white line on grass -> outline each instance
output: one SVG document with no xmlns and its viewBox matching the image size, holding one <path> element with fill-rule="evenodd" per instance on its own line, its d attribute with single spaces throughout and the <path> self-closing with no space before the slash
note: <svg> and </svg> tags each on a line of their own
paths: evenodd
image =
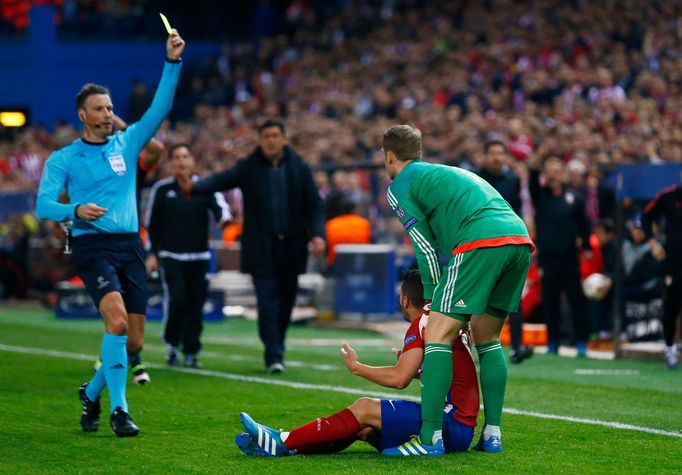
<svg viewBox="0 0 682 475">
<path fill-rule="evenodd" d="M 243 375 L 199 369 L 179 368 L 169 368 L 163 365 L 153 364 L 145 364 L 151 368 L 220 378 L 230 380 L 287 387 L 296 389 L 326 391 L 387 399 L 399 399 L 415 401 L 419 401 L 418 397 L 405 394 L 381 392 L 337 386 L 314 384 Z M 682 438 L 682 432 L 676 431 L 669 431 L 641 426 L 600 420 L 548 414 L 505 407 L 504 412 L 509 414 L 526 416 L 545 419 L 607 427 L 615 429 L 636 431 L 671 437 Z M 88 361 L 92 361 L 92 355 L 64 352 L 39 348 L 33 348 L 0 344 L 0 351 L 37 355 Z"/>
<path fill-rule="evenodd" d="M 224 353 L 201 350 L 201 356 L 207 357 L 213 357 L 230 360 L 231 361 L 261 361 L 262 358 L 251 356 L 235 354 L 231 354 L 225 355 Z M 341 369 L 341 367 L 337 365 L 321 364 L 310 363 L 294 360 L 286 360 L 287 367 L 310 368 L 323 371 L 337 371 Z M 166 350 L 166 346 L 151 344 L 145 344 L 145 349 L 157 350 L 163 352 Z"/>
<path fill-rule="evenodd" d="M 633 376 L 641 374 L 639 370 L 633 370 L 627 369 L 623 370 L 605 369 L 577 369 L 573 372 L 577 375 L 598 375 L 621 376 Z"/>
</svg>

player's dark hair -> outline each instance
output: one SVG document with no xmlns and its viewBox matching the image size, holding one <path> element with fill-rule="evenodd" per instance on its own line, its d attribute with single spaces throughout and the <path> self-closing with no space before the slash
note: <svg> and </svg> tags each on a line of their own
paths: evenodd
<svg viewBox="0 0 682 475">
<path fill-rule="evenodd" d="M 596 223 L 596 227 L 602 227 L 606 233 L 615 233 L 616 226 L 612 218 L 603 218 Z"/>
<path fill-rule="evenodd" d="M 345 196 L 342 196 L 339 201 L 338 205 L 338 209 L 340 214 L 352 214 L 356 213 L 357 207 L 356 203 L 349 197 Z"/>
<path fill-rule="evenodd" d="M 87 83 L 81 88 L 76 97 L 76 109 L 84 108 L 85 103 L 88 97 L 92 95 L 101 94 L 105 94 L 111 97 L 110 91 L 106 87 L 93 83 Z"/>
<path fill-rule="evenodd" d="M 285 134 L 285 125 L 283 121 L 279 119 L 272 118 L 268 118 L 261 123 L 257 128 L 259 136 L 265 129 L 273 127 L 278 127 L 283 134 Z"/>
<path fill-rule="evenodd" d="M 385 152 L 390 151 L 394 153 L 399 161 L 420 160 L 422 157 L 422 134 L 420 130 L 409 125 L 404 124 L 390 127 L 383 135 L 383 148 Z"/>
<path fill-rule="evenodd" d="M 190 155 L 193 155 L 192 150 L 189 144 L 185 143 L 178 143 L 171 146 L 168 153 L 169 153 L 169 158 L 173 158 L 173 153 L 178 149 L 182 148 L 186 148 L 189 151 Z"/>
<path fill-rule="evenodd" d="M 401 290 L 403 295 L 408 297 L 414 306 L 417 308 L 423 307 L 425 301 L 423 297 L 423 292 L 424 290 L 419 271 L 415 269 L 407 270 L 403 275 L 403 280 L 401 286 Z"/>
<path fill-rule="evenodd" d="M 492 139 L 494 140 L 489 140 L 485 142 L 484 147 L 484 153 L 488 153 L 491 147 L 496 146 L 501 146 L 504 150 L 506 153 L 507 149 L 506 145 L 503 141 L 496 139 Z"/>
</svg>

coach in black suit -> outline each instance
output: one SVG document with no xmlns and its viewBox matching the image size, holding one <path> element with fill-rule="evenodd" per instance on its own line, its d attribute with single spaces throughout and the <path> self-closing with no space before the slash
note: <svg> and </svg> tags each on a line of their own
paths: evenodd
<svg viewBox="0 0 682 475">
<path fill-rule="evenodd" d="M 258 303 L 259 335 L 265 347 L 265 361 L 267 373 L 282 373 L 285 369 L 283 362 L 285 333 L 290 322 L 298 285 L 298 275 L 305 272 L 309 242 L 315 255 L 323 255 L 325 247 L 324 209 L 309 168 L 295 151 L 288 146 L 283 121 L 269 119 L 257 128 L 259 145 L 253 153 L 240 161 L 232 168 L 209 176 L 198 182 L 185 181 L 180 185 L 185 193 L 209 193 L 239 187 L 244 195 L 244 226 L 241 241 L 241 271 L 252 276 Z"/>
</svg>

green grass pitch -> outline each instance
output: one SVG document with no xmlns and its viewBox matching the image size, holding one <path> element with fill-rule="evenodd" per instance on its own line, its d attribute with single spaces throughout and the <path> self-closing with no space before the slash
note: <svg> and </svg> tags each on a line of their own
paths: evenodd
<svg viewBox="0 0 682 475">
<path fill-rule="evenodd" d="M 268 376 L 263 373 L 262 351 L 254 323 L 238 320 L 205 325 L 204 371 L 172 370 L 163 367 L 164 349 L 159 339 L 160 324 L 148 324 L 144 361 L 151 366 L 152 384 L 146 387 L 127 386 L 131 413 L 142 432 L 137 438 L 121 439 L 114 437 L 104 413 L 99 433 L 87 434 L 80 430 L 77 387 L 89 378 L 101 339 L 102 325 L 97 321 L 58 321 L 49 311 L 0 308 L 0 473 L 295 473 L 300 474 L 361 473 L 443 473 L 456 471 L 474 473 L 680 473 L 682 465 L 682 371 L 668 372 L 662 363 L 584 360 L 538 355 L 518 366 L 510 366 L 503 431 L 503 454 L 469 452 L 432 459 L 386 459 L 360 441 L 338 455 L 278 458 L 253 458 L 242 455 L 233 442 L 241 428 L 237 413 L 247 411 L 258 421 L 279 428 L 288 429 L 346 407 L 362 394 L 375 395 L 381 393 L 418 399 L 417 383 L 402 392 L 376 386 L 347 373 L 339 356 L 340 339 L 349 339 L 364 363 L 392 364 L 390 348 L 401 344 L 368 332 L 345 332 L 293 326 L 289 334 L 287 359 L 290 367 L 285 375 Z M 108 408 L 108 397 L 103 395 L 103 408 Z"/>
</svg>

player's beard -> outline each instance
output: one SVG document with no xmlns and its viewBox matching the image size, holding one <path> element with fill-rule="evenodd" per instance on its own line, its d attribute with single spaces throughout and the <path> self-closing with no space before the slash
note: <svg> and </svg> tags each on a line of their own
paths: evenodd
<svg viewBox="0 0 682 475">
<path fill-rule="evenodd" d="M 113 123 L 104 123 L 102 124 L 97 124 L 90 128 L 90 132 L 94 135 L 102 139 L 105 139 L 113 134 Z"/>
</svg>

